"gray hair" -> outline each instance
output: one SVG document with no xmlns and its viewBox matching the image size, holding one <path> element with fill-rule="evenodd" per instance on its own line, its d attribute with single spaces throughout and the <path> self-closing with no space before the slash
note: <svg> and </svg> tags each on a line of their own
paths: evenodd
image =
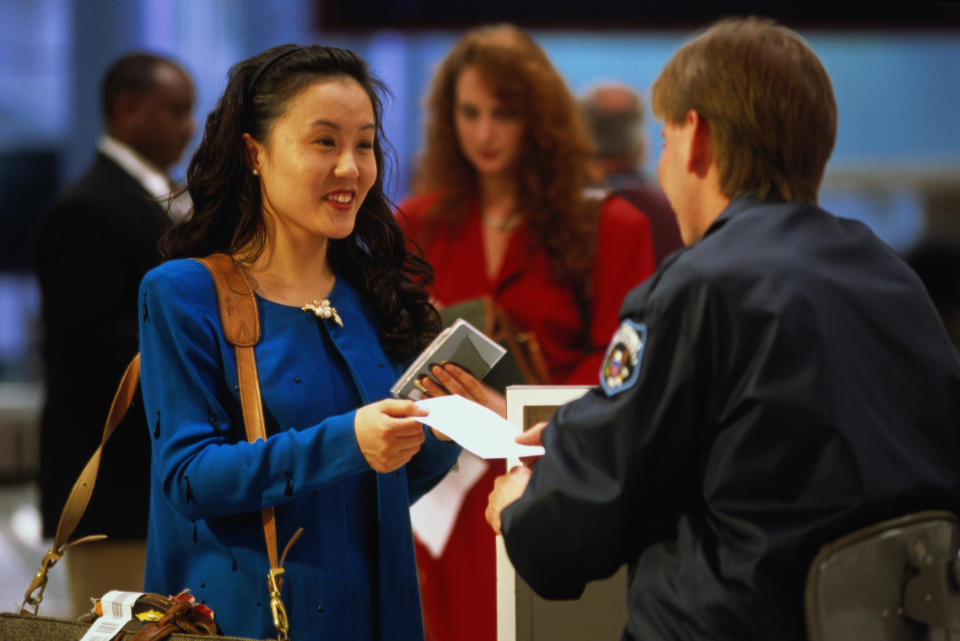
<svg viewBox="0 0 960 641">
<path fill-rule="evenodd" d="M 644 140 L 643 130 L 644 108 L 640 95 L 630 87 L 617 83 L 605 83 L 595 87 L 584 95 L 579 102 L 585 123 L 596 147 L 596 156 L 603 158 L 632 158 L 642 151 Z M 609 99 L 612 94 L 616 94 L 616 100 Z"/>
</svg>

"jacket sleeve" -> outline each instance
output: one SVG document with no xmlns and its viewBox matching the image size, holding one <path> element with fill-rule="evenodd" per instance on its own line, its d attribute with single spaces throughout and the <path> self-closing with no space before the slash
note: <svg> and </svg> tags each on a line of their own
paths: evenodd
<svg viewBox="0 0 960 641">
<path fill-rule="evenodd" d="M 566 381 L 578 382 L 595 380 L 608 342 L 617 328 L 618 312 L 627 294 L 651 275 L 655 269 L 653 240 L 647 216 L 620 197 L 611 197 L 604 202 L 600 217 L 592 278 L 592 295 L 590 304 L 588 334 L 589 354 L 578 366 Z"/>
<path fill-rule="evenodd" d="M 193 261 L 181 261 L 195 265 L 172 272 L 169 263 L 147 274 L 141 285 L 141 383 L 152 445 L 153 483 L 160 483 L 164 495 L 181 515 L 191 520 L 253 511 L 286 502 L 323 485 L 370 469 L 358 449 L 353 428 L 354 411 L 326 418 L 315 425 L 281 431 L 254 443 L 246 443 L 239 404 L 225 383 L 224 368 L 235 368 L 233 350 L 219 339 L 221 333 L 213 283 L 204 267 Z"/>
<path fill-rule="evenodd" d="M 698 379 L 705 375 L 705 365 L 697 362 L 703 305 L 696 305 L 697 291 L 674 299 L 665 306 L 644 303 L 651 288 L 649 283 L 631 293 L 624 305 L 624 319 L 647 327 L 647 338 L 637 356 L 638 375 L 612 394 L 597 386 L 583 397 L 561 408 L 542 434 L 546 453 L 538 462 L 524 495 L 502 512 L 502 529 L 507 551 L 519 574 L 544 598 L 576 598 L 588 581 L 609 576 L 622 564 L 636 559 L 645 547 L 668 536 L 684 506 L 695 494 L 699 475 L 696 432 L 701 424 Z"/>
</svg>

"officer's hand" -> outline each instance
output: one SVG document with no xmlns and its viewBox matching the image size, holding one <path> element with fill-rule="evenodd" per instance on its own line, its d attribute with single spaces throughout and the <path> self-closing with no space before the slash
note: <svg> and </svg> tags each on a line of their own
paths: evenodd
<svg viewBox="0 0 960 641">
<path fill-rule="evenodd" d="M 433 365 L 430 369 L 433 378 L 425 376 L 420 378 L 421 391 L 426 390 L 426 394 L 433 397 L 451 394 L 456 394 L 485 406 L 498 413 L 501 417 L 506 417 L 506 405 L 504 396 L 485 385 L 469 371 L 455 364 L 447 362 L 440 365 Z"/>
<path fill-rule="evenodd" d="M 535 424 L 525 431 L 515 437 L 515 441 L 520 444 L 529 445 L 542 445 L 542 433 L 548 422 L 540 422 Z M 526 466 L 532 469 L 535 464 L 542 457 L 538 456 L 532 456 L 528 457 L 521 457 L 521 462 Z"/>
<path fill-rule="evenodd" d="M 526 488 L 532 473 L 529 467 L 523 466 L 515 466 L 508 474 L 497 477 L 494 482 L 494 487 L 488 498 L 488 503 L 485 513 L 486 519 L 496 534 L 501 534 L 501 521 L 500 517 L 502 510 L 518 499 L 523 493 Z"/>
<path fill-rule="evenodd" d="M 544 421 L 535 424 L 515 437 L 515 441 L 520 444 L 537 446 L 542 445 L 542 433 L 548 423 Z"/>
<path fill-rule="evenodd" d="M 413 401 L 400 399 L 388 399 L 366 405 L 358 409 L 355 414 L 354 426 L 357 442 L 362 455 L 371 468 L 380 473 L 391 472 L 403 466 L 418 452 L 425 437 L 422 423 L 411 417 L 416 416 L 426 416 L 428 412 L 418 407 Z"/>
</svg>

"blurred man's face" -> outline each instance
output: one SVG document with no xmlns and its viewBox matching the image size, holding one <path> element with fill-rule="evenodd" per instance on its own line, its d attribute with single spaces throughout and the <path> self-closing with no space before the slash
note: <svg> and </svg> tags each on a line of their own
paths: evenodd
<svg viewBox="0 0 960 641">
<path fill-rule="evenodd" d="M 139 98 L 140 104 L 136 111 L 134 148 L 149 161 L 161 169 L 166 169 L 179 161 L 195 130 L 195 124 L 192 113 L 195 101 L 194 87 L 190 79 L 180 68 L 165 64 L 159 64 L 154 69 L 155 88 Z"/>
</svg>

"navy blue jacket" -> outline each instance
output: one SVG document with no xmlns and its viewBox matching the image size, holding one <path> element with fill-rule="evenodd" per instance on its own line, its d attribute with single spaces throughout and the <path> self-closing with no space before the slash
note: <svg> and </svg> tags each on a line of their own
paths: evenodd
<svg viewBox="0 0 960 641">
<path fill-rule="evenodd" d="M 654 276 L 627 296 L 621 311 L 622 325 L 608 352 L 601 386 L 559 411 L 544 433 L 545 455 L 536 466 L 527 492 L 501 514 L 506 547 L 519 573 L 544 597 L 569 598 L 579 594 L 587 581 L 609 575 L 629 563 L 629 620 L 624 639 L 804 640 L 802 593 L 807 567 L 820 545 L 868 524 L 923 508 L 960 509 L 960 362 L 918 277 L 863 225 L 799 203 L 765 204 L 743 197 L 732 202 L 697 244 L 673 254 Z"/>
</svg>

